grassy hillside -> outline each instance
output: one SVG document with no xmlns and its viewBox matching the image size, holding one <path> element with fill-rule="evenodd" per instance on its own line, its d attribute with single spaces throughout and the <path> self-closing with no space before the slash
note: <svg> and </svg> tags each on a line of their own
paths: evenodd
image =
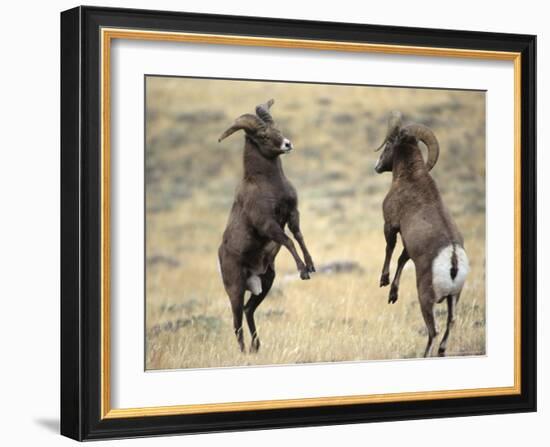
<svg viewBox="0 0 550 447">
<path fill-rule="evenodd" d="M 148 77 L 146 103 L 146 367 L 152 369 L 407 358 L 422 356 L 427 336 L 416 295 L 414 265 L 410 261 L 403 274 L 398 303 L 387 305 L 388 288 L 378 288 L 385 247 L 381 204 L 391 182 L 391 174 L 376 175 L 373 168 L 377 155 L 371 151 L 382 142 L 389 110 L 401 110 L 407 119 L 431 126 L 441 143 L 440 160 L 432 172 L 445 200 L 464 235 L 472 268 L 458 307 L 458 320 L 448 346 L 448 355 L 484 354 L 485 344 L 485 96 L 480 92 L 186 79 Z M 230 306 L 217 269 L 217 251 L 242 168 L 242 132 L 218 144 L 217 139 L 239 114 L 253 111 L 255 105 L 274 97 L 273 115 L 283 133 L 292 140 L 296 150 L 283 158 L 284 171 L 298 190 L 303 233 L 317 267 L 336 262 L 347 262 L 350 268 L 343 273 L 317 274 L 309 281 L 294 280 L 295 265 L 289 253 L 282 249 L 277 259 L 277 276 L 273 289 L 255 314 L 262 345 L 259 354 L 241 354 L 234 339 Z M 445 326 L 446 308 L 443 303 L 436 308 L 440 328 Z M 392 276 L 400 249 L 399 242 L 392 263 Z M 250 338 L 245 326 L 247 345 Z"/>
</svg>

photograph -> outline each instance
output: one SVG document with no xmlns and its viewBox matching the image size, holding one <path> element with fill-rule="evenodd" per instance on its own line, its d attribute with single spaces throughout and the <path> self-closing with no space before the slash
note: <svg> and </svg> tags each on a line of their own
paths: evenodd
<svg viewBox="0 0 550 447">
<path fill-rule="evenodd" d="M 486 355 L 486 92 L 482 90 L 436 89 L 407 86 L 356 85 L 269 80 L 181 77 L 147 74 L 145 78 L 145 194 L 145 370 L 159 370 L 392 360 Z"/>
</svg>

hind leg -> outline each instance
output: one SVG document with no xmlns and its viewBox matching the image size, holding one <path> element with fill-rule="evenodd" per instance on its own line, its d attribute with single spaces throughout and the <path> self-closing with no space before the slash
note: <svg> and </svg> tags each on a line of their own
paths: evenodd
<svg viewBox="0 0 550 447">
<path fill-rule="evenodd" d="M 240 290 L 235 290 L 229 293 L 230 300 L 233 316 L 233 320 L 234 332 L 241 352 L 245 351 L 242 322 L 243 320 L 243 311 L 244 293 L 244 289 Z"/>
<path fill-rule="evenodd" d="M 459 298 L 460 294 L 456 295 L 451 295 L 447 297 L 447 307 L 448 311 L 447 320 L 447 327 L 444 335 L 439 347 L 438 352 L 438 356 L 445 356 L 445 353 L 447 345 L 447 341 L 451 331 L 455 323 L 456 317 L 456 304 Z"/>
<path fill-rule="evenodd" d="M 435 300 L 433 291 L 431 287 L 421 287 L 419 291 L 419 297 L 422 315 L 424 319 L 428 332 L 428 340 L 423 357 L 430 357 L 432 352 L 434 341 L 438 333 L 435 320 L 434 311 Z"/>
<path fill-rule="evenodd" d="M 243 311 L 245 287 L 245 279 L 243 270 L 239 264 L 232 260 L 220 254 L 220 265 L 224 286 L 230 301 L 233 317 L 234 332 L 241 352 L 245 350 L 242 325 L 243 319 Z"/>
<path fill-rule="evenodd" d="M 260 346 L 260 341 L 258 336 L 254 318 L 254 312 L 266 296 L 271 288 L 275 277 L 275 272 L 270 265 L 266 272 L 260 276 L 262 288 L 261 293 L 252 295 L 244 307 L 244 311 L 251 336 L 251 341 L 250 352 L 257 352 Z"/>
</svg>

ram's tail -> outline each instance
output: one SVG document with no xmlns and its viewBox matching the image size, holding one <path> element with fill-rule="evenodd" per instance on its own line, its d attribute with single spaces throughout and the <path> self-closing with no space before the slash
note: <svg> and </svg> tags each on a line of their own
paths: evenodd
<svg viewBox="0 0 550 447">
<path fill-rule="evenodd" d="M 441 249 L 437 256 L 434 259 L 432 265 L 432 283 L 435 295 L 437 301 L 449 295 L 456 295 L 461 291 L 469 271 L 469 262 L 465 251 L 460 245 L 453 243 Z"/>
<path fill-rule="evenodd" d="M 456 253 L 456 244 L 453 244 L 453 251 L 451 257 L 451 262 L 450 275 L 453 282 L 457 275 L 459 266 L 458 265 L 458 261 Z"/>
</svg>

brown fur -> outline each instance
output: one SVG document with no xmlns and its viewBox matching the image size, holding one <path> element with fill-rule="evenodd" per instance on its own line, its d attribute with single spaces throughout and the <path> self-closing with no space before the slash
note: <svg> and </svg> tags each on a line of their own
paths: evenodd
<svg viewBox="0 0 550 447">
<path fill-rule="evenodd" d="M 286 151 L 281 150 L 286 140 L 266 114 L 272 102 L 266 108 L 258 106 L 257 111 L 258 117 L 262 118 L 259 125 L 243 129 L 246 133 L 243 159 L 244 163 L 243 176 L 237 191 L 218 253 L 224 286 L 230 300 L 233 314 L 234 329 L 240 349 L 244 352 L 244 343 L 242 329 L 243 311 L 246 317 L 252 339 L 250 351 L 258 351 L 260 344 L 254 320 L 254 312 L 270 290 L 275 277 L 275 259 L 281 246 L 286 247 L 293 256 L 302 279 L 309 279 L 309 273 L 315 271 L 314 265 L 306 246 L 300 229 L 297 192 L 283 172 L 280 155 Z M 253 294 L 244 306 L 244 295 L 247 288 L 246 281 L 252 275 L 259 276 L 263 290 L 258 295 Z M 302 249 L 305 263 L 301 260 L 291 239 L 284 232 L 286 224 Z M 288 141 L 288 151 L 293 147 Z"/>
<path fill-rule="evenodd" d="M 440 300 L 447 298 L 448 308 L 448 323 L 447 330 L 439 349 L 439 354 L 444 355 L 448 336 L 455 319 L 455 305 L 459 296 L 435 297 L 432 282 L 432 262 L 442 248 L 452 244 L 456 251 L 456 245 L 463 246 L 463 238 L 442 199 L 437 186 L 423 160 L 416 138 L 405 130 L 403 130 L 387 142 L 376 168 L 377 172 L 392 171 L 393 178 L 391 187 L 383 202 L 384 230 L 386 242 L 386 253 L 380 281 L 380 287 L 389 285 L 389 267 L 396 241 L 397 233 L 400 233 L 404 248 L 399 258 L 396 273 L 390 289 L 389 303 L 397 302 L 400 277 L 408 258 L 413 260 L 416 270 L 418 296 L 422 312 L 428 331 L 428 342 L 424 355 L 429 357 L 437 331 L 434 316 L 434 304 Z M 454 278 L 458 272 L 451 269 L 450 275 Z M 456 254 L 454 250 L 454 267 L 457 268 Z"/>
</svg>

